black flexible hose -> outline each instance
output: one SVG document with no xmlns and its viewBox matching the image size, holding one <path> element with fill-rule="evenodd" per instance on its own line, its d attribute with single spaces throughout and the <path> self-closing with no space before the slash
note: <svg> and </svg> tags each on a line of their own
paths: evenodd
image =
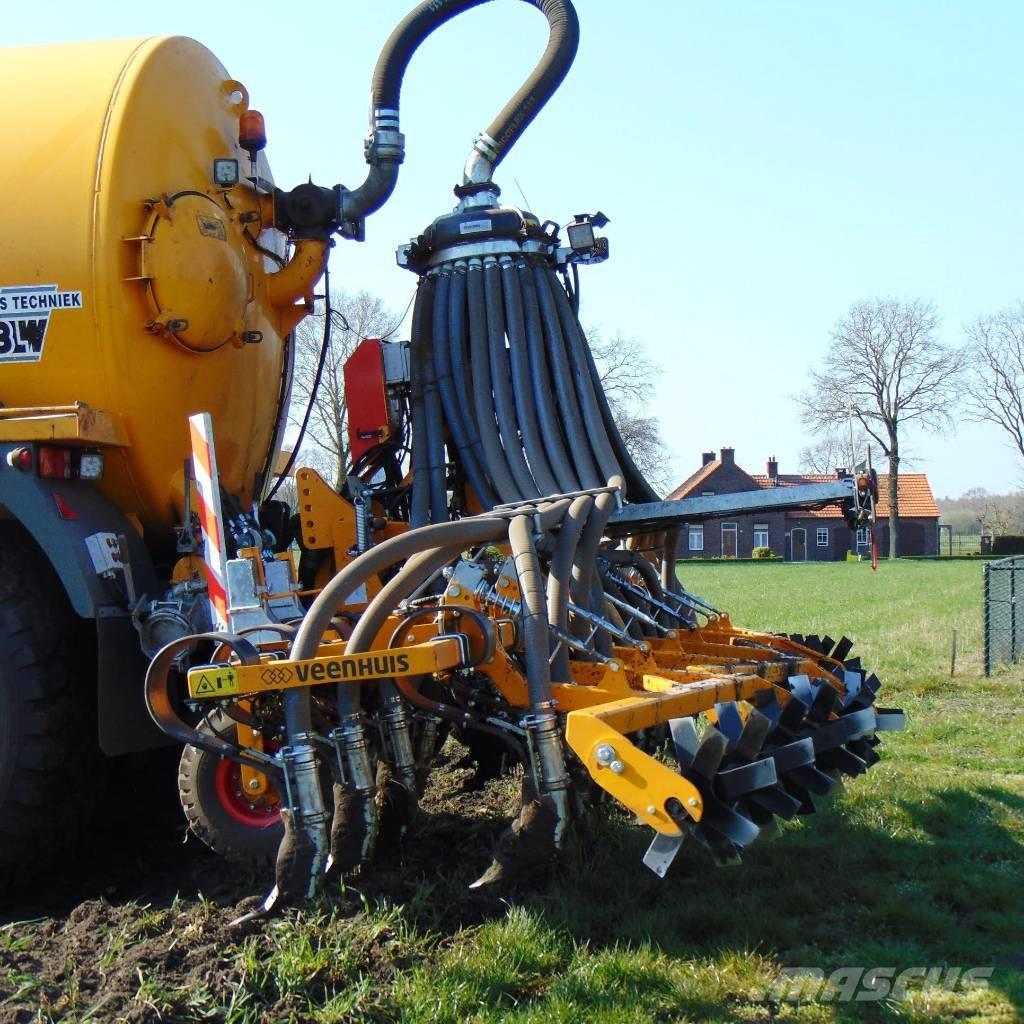
<svg viewBox="0 0 1024 1024">
<path fill-rule="evenodd" d="M 486 129 L 486 134 L 495 142 L 497 154 L 492 163 L 492 171 L 501 162 L 518 139 L 555 92 L 567 74 L 575 57 L 579 40 L 579 22 L 575 11 L 569 0 L 525 0 L 544 14 L 549 24 L 549 40 L 545 51 L 537 65 L 525 82 Z"/>
<path fill-rule="evenodd" d="M 430 518 L 433 523 L 448 521 L 444 432 L 444 424 L 441 401 L 438 390 L 434 360 L 434 348 L 433 329 L 438 320 L 438 312 L 443 323 L 446 319 L 451 274 L 443 272 L 438 275 L 432 304 L 433 308 L 429 327 L 430 331 L 422 352 L 422 364 L 424 375 L 424 397 L 427 437 L 429 490 L 430 494 Z"/>
<path fill-rule="evenodd" d="M 491 490 L 472 446 L 465 416 L 466 408 L 465 397 L 467 390 L 462 382 L 461 367 L 458 378 L 453 372 L 452 351 L 458 344 L 453 337 L 457 330 L 461 332 L 463 318 L 455 316 L 455 309 L 460 311 L 465 295 L 465 273 L 452 271 L 446 303 L 442 304 L 440 296 L 435 299 L 433 338 L 436 378 L 446 421 L 463 470 L 481 505 L 487 510 L 495 504 Z"/>
<path fill-rule="evenodd" d="M 514 517 L 509 524 L 508 537 L 517 574 L 521 597 L 527 683 L 531 710 L 536 713 L 542 711 L 552 698 L 548 640 L 548 612 L 540 563 L 533 540 L 533 517 L 528 515 Z"/>
<path fill-rule="evenodd" d="M 488 348 L 488 330 L 482 264 L 480 260 L 474 259 L 469 262 L 467 282 L 470 340 L 470 364 L 472 375 L 472 396 L 477 423 L 485 456 L 485 468 L 502 503 L 517 501 L 520 496 L 515 482 L 508 468 L 495 419 Z"/>
<path fill-rule="evenodd" d="M 568 609 L 572 576 L 572 565 L 578 542 L 595 500 L 587 494 L 574 499 L 559 529 L 554 552 L 549 565 L 547 592 L 549 623 L 565 634 L 569 628 L 569 614 Z M 551 636 L 551 646 L 556 648 L 551 665 L 552 677 L 561 681 L 571 681 L 568 648 L 555 637 Z"/>
<path fill-rule="evenodd" d="M 603 479 L 622 476 L 622 471 L 614 453 L 601 412 L 590 373 L 589 363 L 585 350 L 589 347 L 578 320 L 570 305 L 568 297 L 559 282 L 554 271 L 550 270 L 547 275 L 549 288 L 555 300 L 575 380 L 576 390 L 588 436 Z"/>
<path fill-rule="evenodd" d="M 414 529 L 426 525 L 430 519 L 429 460 L 429 450 L 426 440 L 428 429 L 425 399 L 424 350 L 427 342 L 426 326 L 432 315 L 432 300 L 435 283 L 432 277 L 420 278 L 413 314 L 410 347 L 410 400 L 413 437 L 417 440 L 412 447 L 412 486 L 410 524 Z"/>
<path fill-rule="evenodd" d="M 541 316 L 533 274 L 528 268 L 521 277 L 521 286 L 531 381 L 545 452 L 554 474 L 560 491 L 566 493 L 580 489 L 580 484 L 568 454 L 568 449 L 557 412 L 552 390 Z"/>
<path fill-rule="evenodd" d="M 661 496 L 656 492 L 636 465 L 622 438 L 606 396 L 600 378 L 600 374 L 588 343 L 585 351 L 596 396 L 610 441 L 618 461 L 621 465 L 626 486 L 626 497 L 632 502 L 656 502 L 661 500 Z"/>
<path fill-rule="evenodd" d="M 542 495 L 558 493 L 560 488 L 547 459 L 539 426 L 537 409 L 530 377 L 530 366 L 521 288 L 521 280 L 528 271 L 525 263 L 520 260 L 514 261 L 504 258 L 501 263 L 514 401 L 521 435 L 532 475 Z"/>
<path fill-rule="evenodd" d="M 592 455 L 589 441 L 583 424 L 557 311 L 548 283 L 548 269 L 534 266 L 533 273 L 542 320 L 544 326 L 553 379 L 563 426 L 567 437 L 569 452 L 576 468 L 576 472 L 582 488 L 587 489 L 603 486 L 605 481 L 600 475 Z"/>
<path fill-rule="evenodd" d="M 588 519 L 573 562 L 571 592 L 573 602 L 582 607 L 589 607 L 598 614 L 603 614 L 603 604 L 592 608 L 592 582 L 597 554 L 606 524 L 616 506 L 616 495 L 614 491 L 598 494 Z M 573 622 L 573 633 L 578 637 L 586 636 L 587 623 L 579 618 Z M 621 478 L 614 478 L 608 482 L 610 486 L 621 486 Z"/>
<path fill-rule="evenodd" d="M 511 383 L 509 364 L 505 340 L 506 330 L 501 271 L 496 260 L 489 258 L 484 261 L 484 280 L 490 371 L 494 400 L 494 408 L 504 455 L 517 488 L 517 500 L 535 498 L 541 494 L 533 478 L 525 457 L 519 431 Z"/>
</svg>

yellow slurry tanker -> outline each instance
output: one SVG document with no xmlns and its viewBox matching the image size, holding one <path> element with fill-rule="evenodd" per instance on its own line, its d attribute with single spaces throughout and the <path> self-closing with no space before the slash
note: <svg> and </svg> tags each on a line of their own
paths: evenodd
<svg viewBox="0 0 1024 1024">
<path fill-rule="evenodd" d="M 523 805 L 479 884 L 492 883 L 555 856 L 585 803 L 602 789 L 654 832 L 646 863 L 663 875 L 685 836 L 695 836 L 721 862 L 734 860 L 771 819 L 813 811 L 813 797 L 877 762 L 877 732 L 902 726 L 902 714 L 875 707 L 878 681 L 849 656 L 849 640 L 750 633 L 678 583 L 673 552 L 681 524 L 748 511 L 842 504 L 852 524 L 870 521 L 876 487 L 871 475 L 803 488 L 664 503 L 637 470 L 618 432 L 578 318 L 579 268 L 609 255 L 600 213 L 560 226 L 503 203 L 492 173 L 569 72 L 579 33 L 570 0 L 526 0 L 549 21 L 549 45 L 534 72 L 475 142 L 455 193 L 457 204 L 397 251 L 418 282 L 409 343 L 364 341 L 345 370 L 354 461 L 340 495 L 308 468 L 295 473 L 297 508 L 275 498 L 292 373 L 293 329 L 309 313 L 332 246 L 362 240 L 365 220 L 393 194 L 405 151 L 398 115 L 403 74 L 417 47 L 433 30 L 485 0 L 429 0 L 413 10 L 388 39 L 374 73 L 362 185 L 277 187 L 265 158 L 266 131 L 244 88 L 196 41 L 166 38 L 6 50 L 0 111 L 16 147 L 1 203 L 7 241 L 0 257 L 0 882 L 7 889 L 85 825 L 97 745 L 108 756 L 174 740 L 184 745 L 178 784 L 191 829 L 225 857 L 276 865 L 276 885 L 264 908 L 314 893 L 331 874 L 363 866 L 410 821 L 440 745 L 453 733 L 474 752 L 483 774 L 523 766 Z"/>
</svg>

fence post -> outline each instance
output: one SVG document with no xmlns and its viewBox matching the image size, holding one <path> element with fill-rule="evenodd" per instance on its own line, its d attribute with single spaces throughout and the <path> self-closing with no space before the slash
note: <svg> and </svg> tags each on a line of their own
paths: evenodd
<svg viewBox="0 0 1024 1024">
<path fill-rule="evenodd" d="M 1016 663 L 1018 658 L 1017 639 L 1017 616 L 1015 584 L 1018 567 L 1018 560 L 1014 559 L 1010 567 L 1010 590 L 1009 594 L 1010 608 L 1010 656 L 1011 663 Z"/>
<path fill-rule="evenodd" d="M 991 675 L 991 614 L 990 591 L 990 565 L 986 562 L 983 567 L 984 587 L 984 670 L 986 677 Z"/>
</svg>

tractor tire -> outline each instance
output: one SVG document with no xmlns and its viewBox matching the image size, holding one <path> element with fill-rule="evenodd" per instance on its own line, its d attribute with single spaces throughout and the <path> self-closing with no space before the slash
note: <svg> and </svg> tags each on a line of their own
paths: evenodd
<svg viewBox="0 0 1024 1024">
<path fill-rule="evenodd" d="M 178 778 L 180 800 L 191 832 L 213 851 L 234 864 L 259 869 L 274 866 L 284 830 L 276 804 L 250 803 L 241 792 L 238 765 L 192 746 L 186 746 L 181 755 Z M 237 735 L 236 724 L 219 710 L 198 728 L 201 732 L 214 733 L 233 743 Z"/>
<path fill-rule="evenodd" d="M 76 615 L 45 554 L 19 525 L 3 523 L 0 527 L 0 902 L 11 896 L 41 870 L 53 865 L 63 851 L 77 841 L 89 821 L 101 775 L 96 723 L 95 638 L 87 622 Z"/>
</svg>

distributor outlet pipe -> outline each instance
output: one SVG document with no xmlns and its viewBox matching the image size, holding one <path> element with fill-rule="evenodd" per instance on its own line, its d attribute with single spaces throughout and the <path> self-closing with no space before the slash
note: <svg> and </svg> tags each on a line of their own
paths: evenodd
<svg viewBox="0 0 1024 1024">
<path fill-rule="evenodd" d="M 372 77 L 369 128 L 364 150 L 370 169 L 363 183 L 353 190 L 340 189 L 339 211 L 342 222 L 356 224 L 381 207 L 393 193 L 404 157 L 405 141 L 400 128 L 400 101 L 403 78 L 415 51 L 430 34 L 454 17 L 490 0 L 424 0 L 395 28 L 381 51 Z M 575 58 L 579 37 L 578 16 L 569 0 L 524 0 L 546 16 L 549 26 L 549 40 L 543 55 L 528 78 L 489 125 L 478 136 L 465 166 L 464 185 L 488 182 L 494 170 L 558 88 Z"/>
</svg>

